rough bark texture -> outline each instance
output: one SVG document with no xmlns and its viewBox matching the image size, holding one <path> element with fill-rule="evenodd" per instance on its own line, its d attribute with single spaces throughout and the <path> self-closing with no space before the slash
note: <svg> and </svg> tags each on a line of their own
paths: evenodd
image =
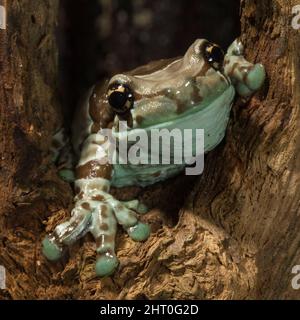
<svg viewBox="0 0 300 320">
<path fill-rule="evenodd" d="M 47 262 L 40 253 L 40 239 L 60 221 L 67 218 L 71 204 L 71 187 L 57 179 L 54 168 L 46 155 L 54 125 L 59 121 L 57 103 L 55 99 L 56 49 L 53 36 L 57 6 L 57 1 L 24 1 L 10 0 L 6 5 L 12 18 L 6 31 L 0 30 L 1 86 L 1 167 L 0 262 L 8 271 L 7 291 L 0 291 L 0 298 L 119 298 L 134 299 L 139 298 L 204 299 L 299 298 L 299 293 L 291 288 L 291 268 L 300 262 L 300 219 L 300 182 L 299 77 L 300 63 L 298 54 L 300 47 L 299 32 L 291 28 L 292 7 L 297 2 L 284 0 L 243 0 L 241 4 L 242 22 L 242 39 L 246 46 L 247 58 L 251 61 L 261 61 L 267 68 L 268 81 L 263 89 L 245 105 L 239 100 L 234 107 L 225 142 L 207 156 L 205 171 L 201 177 L 189 178 L 182 176 L 145 189 L 132 188 L 115 192 L 122 200 L 137 194 L 153 210 L 145 217 L 152 225 L 152 235 L 145 244 L 135 244 L 121 231 L 117 238 L 117 250 L 121 265 L 113 277 L 101 280 L 94 276 L 95 244 L 89 235 L 70 249 L 68 257 L 56 264 Z"/>
</svg>

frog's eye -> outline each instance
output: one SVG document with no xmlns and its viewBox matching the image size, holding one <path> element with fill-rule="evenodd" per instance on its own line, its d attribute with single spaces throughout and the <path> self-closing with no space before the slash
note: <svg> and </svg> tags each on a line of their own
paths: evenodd
<svg viewBox="0 0 300 320">
<path fill-rule="evenodd" d="M 219 70 L 223 67 L 222 66 L 224 58 L 224 53 L 222 49 L 217 45 L 209 42 L 207 42 L 204 47 L 204 55 L 209 64 L 210 64 L 214 69 Z"/>
<path fill-rule="evenodd" d="M 113 84 L 108 88 L 107 95 L 108 101 L 110 105 L 116 113 L 122 114 L 125 113 L 133 107 L 134 99 L 131 89 L 127 86 L 123 84 L 121 84 L 115 83 L 117 84 Z"/>
</svg>

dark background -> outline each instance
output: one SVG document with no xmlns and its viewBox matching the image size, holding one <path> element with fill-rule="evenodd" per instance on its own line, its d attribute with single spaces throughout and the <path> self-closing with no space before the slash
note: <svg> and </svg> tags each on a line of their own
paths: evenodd
<svg viewBox="0 0 300 320">
<path fill-rule="evenodd" d="M 97 81 L 123 71 L 129 70 L 152 60 L 175 57 L 183 54 L 196 38 L 205 38 L 219 44 L 225 49 L 239 34 L 240 30 L 239 21 L 239 5 L 240 1 L 236 0 L 61 0 L 61 14 L 57 30 L 60 49 L 60 70 L 61 74 L 59 86 L 61 99 L 65 114 L 68 120 L 74 111 L 81 95 L 92 85 Z"/>
</svg>

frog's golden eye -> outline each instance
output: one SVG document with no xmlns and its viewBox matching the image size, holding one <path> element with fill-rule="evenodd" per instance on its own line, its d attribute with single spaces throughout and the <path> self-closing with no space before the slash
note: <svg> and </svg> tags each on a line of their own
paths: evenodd
<svg viewBox="0 0 300 320">
<path fill-rule="evenodd" d="M 108 89 L 107 94 L 108 101 L 113 110 L 117 113 L 121 114 L 125 113 L 133 107 L 134 99 L 131 89 L 126 85 L 118 83 L 116 83 L 111 85 Z"/>
<path fill-rule="evenodd" d="M 224 59 L 224 53 L 222 49 L 217 45 L 209 42 L 207 42 L 204 47 L 204 55 L 209 64 L 214 68 L 214 69 L 219 70 L 223 67 L 222 66 Z"/>
</svg>

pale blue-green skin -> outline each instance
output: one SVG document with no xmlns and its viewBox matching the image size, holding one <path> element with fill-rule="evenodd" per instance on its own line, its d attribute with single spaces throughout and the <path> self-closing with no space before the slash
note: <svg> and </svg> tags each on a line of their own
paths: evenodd
<svg viewBox="0 0 300 320">
<path fill-rule="evenodd" d="M 245 60 L 243 56 L 243 46 L 236 40 L 229 48 L 225 60 L 224 67 L 221 71 L 217 71 L 212 68 L 199 80 L 197 88 L 203 98 L 199 104 L 192 104 L 183 86 L 179 87 L 170 81 L 170 90 L 182 92 L 180 99 L 186 101 L 187 107 L 185 112 L 178 114 L 173 111 L 169 113 L 165 111 L 170 107 L 170 97 L 157 96 L 152 99 L 145 98 L 134 105 L 133 113 L 141 107 L 145 120 L 141 125 L 136 126 L 124 133 L 114 133 L 119 140 L 127 139 L 145 129 L 148 135 L 154 129 L 180 130 L 181 132 L 185 129 L 204 129 L 204 151 L 207 152 L 215 148 L 224 138 L 235 93 L 247 98 L 262 86 L 265 78 L 265 71 L 263 66 L 259 64 L 254 65 Z M 97 180 L 100 190 L 90 190 L 88 186 L 90 181 L 81 182 L 80 189 L 88 191 L 89 196 L 99 195 L 103 196 L 104 201 L 96 201 L 89 198 L 77 200 L 71 219 L 67 222 L 63 223 L 56 227 L 56 236 L 47 236 L 43 242 L 43 253 L 49 260 L 54 261 L 60 258 L 63 252 L 63 245 L 70 245 L 87 232 L 91 232 L 96 240 L 101 234 L 115 238 L 117 222 L 123 227 L 134 241 L 144 241 L 150 236 L 150 229 L 148 225 L 140 222 L 135 213 L 145 213 L 148 209 L 136 200 L 125 202 L 118 201 L 103 189 L 103 185 L 107 183 L 113 186 L 118 187 L 133 185 L 146 186 L 168 178 L 177 174 L 184 169 L 184 164 L 176 165 L 151 165 L 115 164 L 113 168 L 113 175 L 111 181 Z M 96 262 L 95 271 L 98 276 L 102 277 L 111 275 L 116 269 L 119 263 L 114 251 L 115 244 L 114 240 L 105 242 L 96 249 L 99 256 Z M 72 171 L 62 169 L 60 175 L 66 180 L 73 180 Z M 147 118 L 147 112 L 153 102 L 160 106 L 155 113 Z M 82 202 L 88 203 L 92 210 L 82 208 Z M 204 61 L 197 52 L 196 58 L 200 64 Z M 105 205 L 106 217 L 99 215 Z M 108 227 L 105 232 L 100 227 L 104 222 Z M 196 144 L 194 138 L 191 142 L 194 153 Z M 186 55 L 194 52 L 190 47 Z M 202 41 L 198 40 L 194 44 L 198 45 Z M 140 81 L 137 76 L 137 87 Z M 149 153 L 148 147 L 144 152 Z M 188 80 L 183 84 L 188 85 Z"/>
<path fill-rule="evenodd" d="M 234 88 L 231 84 L 221 95 L 208 105 L 198 106 L 195 107 L 195 112 L 185 114 L 177 118 L 157 125 L 153 125 L 146 128 L 149 135 L 152 129 L 167 129 L 169 130 L 178 129 L 183 133 L 183 129 L 204 129 L 205 134 L 204 147 L 204 151 L 207 152 L 213 149 L 221 142 L 224 137 L 229 117 L 231 107 L 235 92 Z M 177 174 L 186 166 L 184 164 L 180 165 L 176 164 L 165 165 L 159 164 L 155 165 L 151 164 L 142 166 L 127 164 L 114 164 L 114 174 L 111 182 L 113 187 L 121 187 L 133 185 L 146 186 L 168 178 Z M 133 129 L 121 137 L 126 140 L 132 134 L 137 134 L 141 129 Z M 192 142 L 194 155 L 196 151 L 196 143 L 194 138 Z M 147 155 L 149 150 L 144 150 Z M 160 175 L 156 175 L 159 171 Z"/>
</svg>

